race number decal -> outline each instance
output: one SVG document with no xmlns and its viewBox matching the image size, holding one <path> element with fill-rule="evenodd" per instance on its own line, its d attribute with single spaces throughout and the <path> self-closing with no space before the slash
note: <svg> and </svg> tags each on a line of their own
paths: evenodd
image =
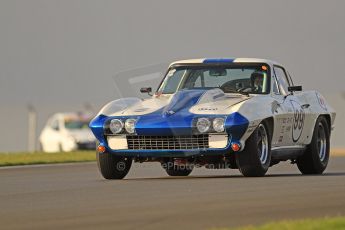
<svg viewBox="0 0 345 230">
<path fill-rule="evenodd" d="M 301 105 L 297 102 L 292 100 L 289 102 L 291 102 L 294 112 L 293 119 L 292 132 L 292 136 L 293 142 L 297 142 L 300 138 L 303 130 L 305 118 L 305 112 L 301 107 Z"/>
</svg>

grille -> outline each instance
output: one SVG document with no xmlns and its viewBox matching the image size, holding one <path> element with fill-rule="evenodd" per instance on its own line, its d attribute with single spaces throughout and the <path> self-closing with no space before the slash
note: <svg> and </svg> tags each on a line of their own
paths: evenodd
<svg viewBox="0 0 345 230">
<path fill-rule="evenodd" d="M 128 149 L 150 149 L 148 150 L 157 149 L 167 150 L 170 149 L 202 149 L 209 148 L 209 138 L 207 134 L 201 135 L 177 136 L 138 136 L 134 135 L 132 136 L 127 136 Z"/>
</svg>

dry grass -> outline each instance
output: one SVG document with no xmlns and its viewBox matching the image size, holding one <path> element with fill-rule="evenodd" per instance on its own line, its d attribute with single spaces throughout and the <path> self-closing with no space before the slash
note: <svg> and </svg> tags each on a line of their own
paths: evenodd
<svg viewBox="0 0 345 230">
<path fill-rule="evenodd" d="M 234 228 L 217 228 L 217 230 L 273 230 L 345 230 L 345 218 L 343 217 L 335 217 L 331 218 L 309 219 L 289 221 L 284 221 L 272 222 L 259 226 L 249 226 L 237 228 L 233 229 Z"/>
<path fill-rule="evenodd" d="M 47 153 L 39 152 L 33 153 L 29 153 L 25 152 L 21 153 L 0 153 L 0 166 L 26 165 L 35 164 L 43 164 L 62 163 L 77 162 L 81 162 L 96 161 L 96 156 L 95 151 L 76 151 L 74 152 L 69 152 Z"/>
</svg>

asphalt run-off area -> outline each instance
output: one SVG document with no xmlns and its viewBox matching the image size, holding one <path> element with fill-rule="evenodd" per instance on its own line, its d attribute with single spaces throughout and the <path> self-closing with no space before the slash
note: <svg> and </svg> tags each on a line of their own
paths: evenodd
<svg viewBox="0 0 345 230">
<path fill-rule="evenodd" d="M 267 176 L 259 178 L 245 178 L 236 170 L 225 169 L 221 170 L 198 168 L 188 177 L 168 177 L 158 163 L 134 164 L 128 176 L 123 180 L 116 181 L 104 180 L 100 175 L 95 162 L 85 163 L 8 167 L 0 168 L 0 179 L 1 183 L 0 196 L 0 221 L 2 229 L 100 229 L 104 228 L 121 229 L 178 229 L 182 228 L 195 229 L 204 229 L 216 227 L 231 227 L 252 224 L 260 224 L 272 220 L 295 219 L 345 215 L 345 157 L 331 157 L 329 165 L 325 173 L 317 176 L 302 176 L 296 166 L 286 162 L 273 166 L 268 172 Z"/>
</svg>

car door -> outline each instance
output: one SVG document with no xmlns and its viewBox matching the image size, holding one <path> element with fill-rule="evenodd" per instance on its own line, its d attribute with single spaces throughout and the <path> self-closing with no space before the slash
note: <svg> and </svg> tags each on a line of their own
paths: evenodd
<svg viewBox="0 0 345 230">
<path fill-rule="evenodd" d="M 297 131 L 299 127 L 298 123 L 296 129 L 294 129 L 294 121 L 295 111 L 299 103 L 297 98 L 293 95 L 288 92 L 288 87 L 292 84 L 289 79 L 284 68 L 280 66 L 275 65 L 273 68 L 274 79 L 277 89 L 273 89 L 273 96 L 277 103 L 276 107 L 278 107 L 274 110 L 275 124 L 275 129 L 274 138 L 272 144 L 273 147 L 290 146 L 294 145 L 293 138 L 298 139 L 299 134 Z M 297 120 L 304 119 L 299 114 Z"/>
<path fill-rule="evenodd" d="M 286 71 L 283 67 L 279 66 L 274 66 L 273 70 L 276 78 L 279 91 L 278 97 L 280 100 L 280 105 L 283 109 L 285 114 L 278 116 L 277 123 L 279 135 L 277 142 L 277 146 L 293 146 L 303 144 L 305 138 L 303 131 L 306 118 L 306 113 L 308 109 L 305 103 L 301 101 L 301 98 L 296 96 L 288 91 L 288 87 L 293 85 L 292 81 L 288 76 Z"/>
<path fill-rule="evenodd" d="M 296 133 L 293 133 L 293 144 L 296 145 L 305 145 L 309 143 L 311 138 L 311 134 L 313 129 L 316 118 L 315 114 L 311 112 L 311 105 L 307 98 L 305 93 L 303 91 L 301 92 L 294 92 L 294 98 L 296 102 L 294 108 L 294 124 L 293 129 Z M 291 78 L 290 73 L 286 72 L 290 80 Z"/>
<path fill-rule="evenodd" d="M 288 128 L 286 127 L 288 122 L 292 119 L 291 116 L 291 106 L 285 102 L 285 97 L 287 96 L 287 92 L 284 86 L 281 82 L 283 82 L 279 78 L 273 68 L 272 75 L 272 96 L 274 100 L 272 104 L 272 112 L 274 116 L 274 131 L 272 139 L 272 148 L 277 147 L 289 145 L 289 141 L 286 133 Z"/>
</svg>

